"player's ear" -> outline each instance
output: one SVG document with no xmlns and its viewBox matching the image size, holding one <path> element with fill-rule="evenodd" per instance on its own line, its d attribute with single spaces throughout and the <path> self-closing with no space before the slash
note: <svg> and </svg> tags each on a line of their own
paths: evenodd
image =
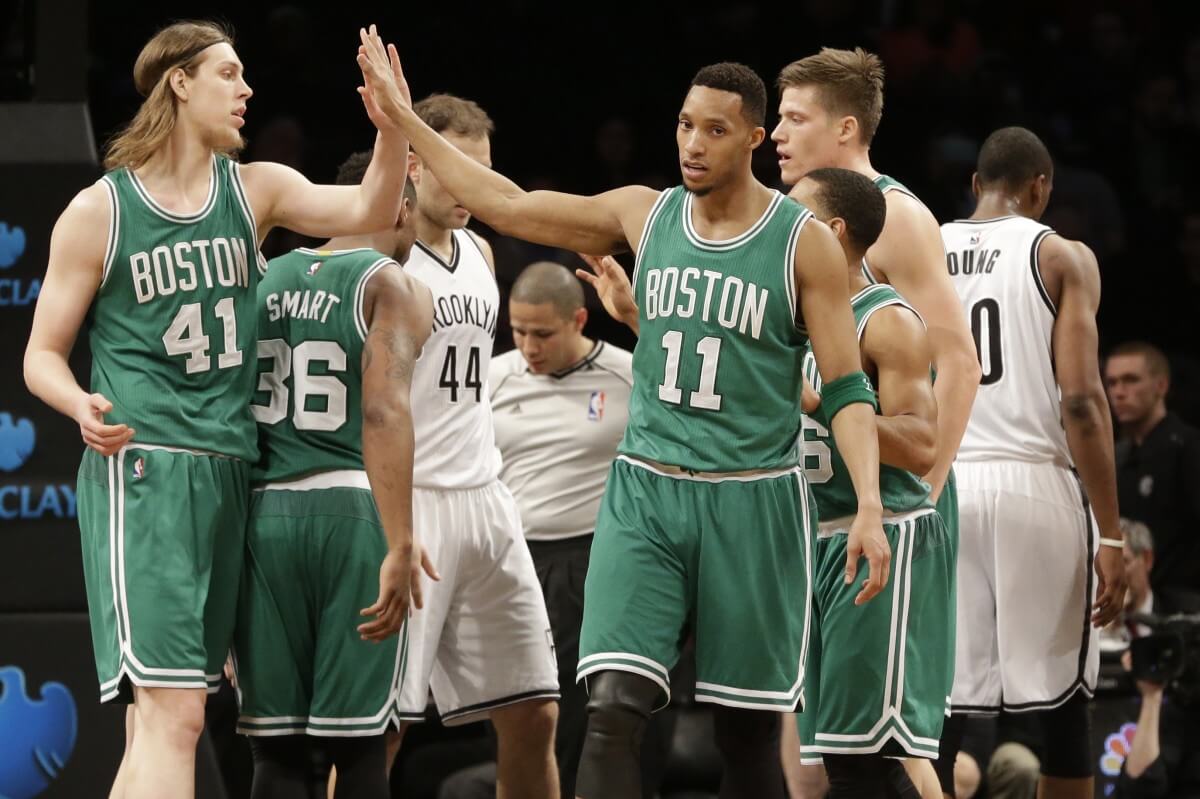
<svg viewBox="0 0 1200 799">
<path fill-rule="evenodd" d="M 188 101 L 187 74 L 183 68 L 175 67 L 171 72 L 168 78 L 170 88 L 174 93 L 177 99 L 184 102 Z"/>
<path fill-rule="evenodd" d="M 422 169 L 422 163 L 417 155 L 410 151 L 408 155 L 408 161 L 407 165 L 408 171 L 408 179 L 415 185 L 419 185 L 421 181 Z"/>
<path fill-rule="evenodd" d="M 755 149 L 762 144 L 766 136 L 766 132 L 764 126 L 755 126 L 750 134 L 749 143 L 750 149 Z"/>
<path fill-rule="evenodd" d="M 973 196 L 978 200 L 981 195 L 982 189 L 978 173 L 974 172 L 972 175 L 971 185 Z"/>
<path fill-rule="evenodd" d="M 839 144 L 845 144 L 851 142 L 858 136 L 859 130 L 859 123 L 856 117 L 849 115 L 841 118 L 837 124 L 837 136 Z"/>
<path fill-rule="evenodd" d="M 588 317 L 588 313 L 587 308 L 581 306 L 575 310 L 573 317 L 575 328 L 577 332 L 581 332 L 586 324 Z"/>
</svg>

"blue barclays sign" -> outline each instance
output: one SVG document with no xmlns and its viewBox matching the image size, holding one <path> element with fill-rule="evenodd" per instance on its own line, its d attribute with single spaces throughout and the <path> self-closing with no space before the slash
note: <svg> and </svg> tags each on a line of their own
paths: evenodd
<svg viewBox="0 0 1200 799">
<path fill-rule="evenodd" d="M 12 483 L 0 481 L 0 520 L 34 520 L 48 518 L 70 519 L 76 517 L 76 496 L 74 487 L 68 484 Z M 14 419 L 10 413 L 0 413 L 0 473 L 11 473 L 19 470 L 33 453 L 36 442 L 36 429 L 29 419 Z"/>
<path fill-rule="evenodd" d="M 42 282 L 39 278 L 27 279 L 0 277 L 0 307 L 21 307 L 33 304 L 40 293 Z M 25 252 L 27 242 L 24 229 L 19 226 L 11 226 L 6 222 L 0 222 L 0 270 L 5 270 L 14 266 Z"/>
<path fill-rule="evenodd" d="M 8 799 L 31 799 L 43 793 L 62 773 L 73 753 L 78 735 L 78 713 L 75 700 L 68 688 L 60 682 L 46 682 L 40 687 L 38 699 L 28 696 L 24 671 L 17 665 L 0 666 L 0 737 L 5 743 L 0 749 L 0 795 Z"/>
</svg>

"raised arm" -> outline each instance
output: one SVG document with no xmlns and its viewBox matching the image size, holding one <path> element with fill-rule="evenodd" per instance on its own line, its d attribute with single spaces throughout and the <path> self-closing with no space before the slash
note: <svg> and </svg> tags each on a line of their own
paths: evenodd
<svg viewBox="0 0 1200 799">
<path fill-rule="evenodd" d="M 281 164 L 262 162 L 245 165 L 241 169 L 249 200 L 257 221 L 260 241 L 272 227 L 281 226 L 313 237 L 327 237 L 370 233 L 389 228 L 395 224 L 401 207 L 404 182 L 407 176 L 408 143 L 397 123 L 403 108 L 411 108 L 411 99 L 394 46 L 388 45 L 386 49 L 372 25 L 369 31 L 360 29 L 359 65 L 362 71 L 364 84 L 359 90 L 369 117 L 378 130 L 372 160 L 360 186 L 314 185 L 297 171 Z"/>
<path fill-rule="evenodd" d="M 1099 527 L 1101 538 L 1116 542 L 1124 539 L 1119 523 L 1111 418 L 1099 366 L 1096 318 L 1100 300 L 1100 277 L 1096 257 L 1086 245 L 1054 235 L 1043 240 L 1037 254 L 1040 270 L 1057 308 L 1052 337 L 1052 347 L 1057 381 L 1060 387 L 1062 419 L 1069 449 Z M 1102 544 L 1095 558 L 1099 581 L 1093 622 L 1098 626 L 1108 625 L 1123 609 L 1125 585 L 1122 547 Z"/>
<path fill-rule="evenodd" d="M 425 166 L 433 172 L 446 190 L 476 217 L 500 233 L 533 242 L 598 255 L 636 249 L 646 220 L 658 193 L 645 186 L 627 186 L 589 197 L 550 191 L 526 192 L 509 179 L 465 155 L 420 120 L 409 108 L 402 115 L 401 127 Z"/>
<path fill-rule="evenodd" d="M 109 425 L 103 424 L 103 414 L 112 410 L 111 401 L 99 394 L 91 394 L 79 385 L 69 365 L 69 358 L 81 326 L 101 283 L 111 210 L 107 190 L 99 182 L 78 193 L 58 219 L 51 236 L 48 266 L 39 295 L 24 361 L 24 378 L 29 391 L 55 409 L 78 422 L 84 443 L 104 455 L 110 455 L 130 440 L 136 432 L 125 424 Z"/>
<path fill-rule="evenodd" d="M 929 211 L 916 200 L 900 192 L 889 192 L 887 196 L 887 215 L 884 228 L 878 240 L 868 251 L 867 262 L 884 270 L 889 282 L 912 304 L 925 320 L 937 373 L 934 389 L 938 410 L 937 461 L 924 477 L 932 486 L 935 499 L 940 495 L 966 428 L 981 375 L 978 359 L 962 306 L 946 271 L 944 247 L 937 222 Z"/>
<path fill-rule="evenodd" d="M 810 219 L 799 232 L 795 260 L 795 278 L 802 316 L 812 340 L 813 349 L 825 388 L 823 400 L 829 403 L 833 387 L 861 375 L 861 359 L 849 297 L 845 255 L 832 231 L 820 222 Z M 856 401 L 832 412 L 832 431 L 856 491 L 858 512 L 849 534 L 846 575 L 846 582 L 851 583 L 856 577 L 859 555 L 868 557 L 869 577 L 855 600 L 858 605 L 870 599 L 886 585 L 890 566 L 890 549 L 881 527 L 882 508 L 879 490 L 879 448 L 874 408 L 863 400 L 871 395 L 865 386 L 859 388 Z"/>
<path fill-rule="evenodd" d="M 880 461 L 921 476 L 927 473 L 936 458 L 937 405 L 930 376 L 931 358 L 930 347 L 925 329 L 920 319 L 906 308 L 891 305 L 878 311 L 870 319 L 863 337 L 863 352 L 876 369 L 881 414 L 876 419 L 879 432 Z"/>
<path fill-rule="evenodd" d="M 361 613 L 375 618 L 358 627 L 361 635 L 368 640 L 379 640 L 397 632 L 408 613 L 410 597 L 420 607 L 419 579 L 415 572 L 421 558 L 415 557 L 412 514 L 412 488 L 414 437 L 410 399 L 413 370 L 432 326 L 432 299 L 429 290 L 396 267 L 381 269 L 368 283 L 363 305 L 369 329 L 363 349 L 362 434 L 364 463 L 387 541 L 388 553 L 381 566 L 379 599 Z"/>
</svg>

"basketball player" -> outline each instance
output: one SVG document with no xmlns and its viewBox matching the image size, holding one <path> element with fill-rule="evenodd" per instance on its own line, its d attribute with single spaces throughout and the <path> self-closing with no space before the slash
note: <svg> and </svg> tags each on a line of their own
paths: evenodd
<svg viewBox="0 0 1200 799">
<path fill-rule="evenodd" d="M 433 331 L 416 366 L 412 401 L 416 439 L 413 502 L 414 524 L 444 579 L 428 590 L 425 609 L 410 620 L 409 671 L 401 692 L 400 715 L 406 721 L 422 721 L 430 687 L 444 724 L 461 724 L 490 717 L 498 736 L 497 782 L 500 796 L 557 798 L 559 789 L 554 753 L 558 682 L 547 610 L 523 533 L 517 502 L 498 477 L 500 465 L 488 395 L 488 375 L 500 302 L 489 246 L 465 227 L 471 215 L 417 159 L 411 177 L 417 186 L 416 243 L 404 271 L 431 289 L 434 309 Z M 482 169 L 490 165 L 491 120 L 477 103 L 448 95 L 432 95 L 416 105 L 416 112 L 449 146 Z"/>
<path fill-rule="evenodd" d="M 829 439 L 828 423 L 820 406 L 804 417 L 804 468 L 819 510 L 820 526 L 814 569 L 814 594 L 819 633 L 810 652 L 806 712 L 799 717 L 804 763 L 824 761 L 832 797 L 919 796 L 896 757 L 936 758 L 944 715 L 944 695 L 952 663 L 945 655 L 952 626 L 954 559 L 945 527 L 930 498 L 930 486 L 919 478 L 931 468 L 936 456 L 937 408 L 930 377 L 931 348 L 921 319 L 891 286 L 870 283 L 861 271 L 861 259 L 884 226 L 886 203 L 875 183 L 856 171 L 823 168 L 807 173 L 789 195 L 811 208 L 816 216 L 833 227 L 846 252 L 852 298 L 864 367 L 878 388 L 881 473 L 884 527 L 894 554 L 891 591 L 863 608 L 857 608 L 841 577 L 847 527 L 855 498 L 836 443 Z M 810 355 L 805 360 L 805 380 L 819 394 L 822 380 Z"/>
<path fill-rule="evenodd" d="M 953 559 L 944 526 L 929 497 L 929 487 L 917 475 L 926 473 L 936 454 L 936 404 L 930 379 L 930 347 L 920 318 L 890 286 L 871 284 L 861 272 L 861 259 L 884 225 L 886 206 L 883 196 L 871 180 L 851 170 L 824 168 L 808 173 L 789 194 L 835 231 L 844 250 L 864 365 L 879 387 L 880 485 L 885 511 L 884 528 L 895 556 L 891 591 L 862 609 L 852 606 L 853 594 L 841 580 L 846 525 L 853 511 L 853 493 L 821 407 L 810 408 L 803 421 L 805 469 L 821 518 L 814 567 L 816 632 L 807 665 L 805 713 L 798 717 L 804 740 L 803 764 L 827 766 L 832 797 L 918 796 L 896 756 L 934 757 L 943 720 L 944 689 L 951 662 L 930 652 L 944 652 L 951 625 Z M 594 272 L 585 275 L 614 317 L 635 325 L 637 308 L 623 270 L 611 258 L 587 259 Z M 821 381 L 810 351 L 804 360 L 806 382 L 819 392 Z M 798 739 L 785 733 L 794 748 Z"/>
<path fill-rule="evenodd" d="M 857 600 L 867 601 L 885 586 L 890 554 L 882 534 L 873 394 L 858 361 L 842 256 L 834 235 L 805 209 L 755 181 L 750 155 L 764 138 L 765 88 L 756 74 L 740 64 L 705 66 L 695 77 L 678 116 L 676 134 L 683 185 L 661 193 L 631 185 L 590 198 L 547 191 L 527 192 L 462 153 L 410 113 L 404 127 L 425 165 L 458 202 L 502 233 L 596 255 L 632 248 L 638 253 L 634 284 L 641 313 L 628 428 L 608 482 L 597 523 L 586 587 L 578 677 L 589 679 L 589 723 L 575 791 L 583 799 L 641 796 L 637 748 L 648 716 L 669 700 L 668 669 L 676 662 L 682 628 L 694 619 L 697 645 L 697 699 L 717 704 L 717 739 L 724 761 L 722 796 L 782 797 L 778 752 L 779 713 L 793 710 L 800 701 L 810 593 L 807 579 L 813 520 L 794 444 L 800 432 L 800 361 L 810 332 L 818 360 L 829 379 L 823 395 L 857 491 L 858 514 L 851 530 L 845 580 L 854 583 L 862 554 L 870 568 Z"/>
<path fill-rule="evenodd" d="M 419 548 L 414 547 L 411 506 L 413 433 L 408 391 L 413 369 L 432 324 L 432 297 L 423 285 L 399 271 L 415 237 L 411 214 L 417 195 L 406 182 L 404 206 L 395 226 L 375 234 L 334 238 L 317 250 L 299 249 L 271 261 L 259 288 L 259 391 L 252 409 L 259 425 L 261 453 L 251 477 L 254 486 L 235 636 L 235 661 L 241 708 L 239 731 L 250 736 L 256 761 L 252 799 L 303 796 L 312 779 L 308 735 L 339 771 L 335 796 L 389 797 L 383 730 L 398 723 L 397 701 L 403 673 L 409 597 L 420 607 Z M 360 185 L 372 156 L 360 152 L 343 164 L 336 181 L 340 185 Z M 361 615 L 374 617 L 353 630 L 353 621 Z"/>
<path fill-rule="evenodd" d="M 884 193 L 887 204 L 887 220 L 878 241 L 869 250 L 863 262 L 869 280 L 892 284 L 924 319 L 934 355 L 938 409 L 938 457 L 925 478 L 956 550 L 958 534 L 958 512 L 952 464 L 964 431 L 980 378 L 980 368 L 964 317 L 943 267 L 944 253 L 935 217 L 904 185 L 873 168 L 868 150 L 882 117 L 884 71 L 880 58 L 857 47 L 854 51 L 825 48 L 819 53 L 788 64 L 778 76 L 780 122 L 771 135 L 778 151 L 782 182 L 793 186 L 805 173 L 820 167 L 837 167 L 855 170 L 872 179 Z M 939 762 L 937 776 L 945 794 L 953 794 L 953 762 Z M 953 637 L 947 643 L 947 657 L 953 659 Z M 958 729 L 950 729 L 949 737 L 959 737 Z"/>
<path fill-rule="evenodd" d="M 1042 716 L 1046 745 L 1038 794 L 1049 799 L 1092 796 L 1087 707 L 1098 672 L 1097 630 L 1121 612 L 1125 587 L 1115 481 L 1111 423 L 1097 357 L 1096 314 L 1100 297 L 1099 269 L 1091 249 L 1038 223 L 1051 195 L 1053 164 L 1044 144 L 1029 130 L 1013 127 L 994 131 L 983 144 L 972 186 L 978 204 L 971 218 L 943 225 L 948 272 L 971 321 L 984 371 L 981 386 L 958 457 L 962 519 L 961 553 L 958 564 L 958 655 L 952 704 L 955 713 L 1036 712 Z"/>
<path fill-rule="evenodd" d="M 391 121 L 409 100 L 398 63 L 373 30 L 362 31 L 358 59 L 366 85 L 358 90 L 379 135 L 372 169 L 360 187 L 315 187 L 296 171 L 271 162 L 240 166 L 229 156 L 242 147 L 240 129 L 251 92 L 228 32 L 210 22 L 184 22 L 162 29 L 143 47 L 134 69 L 135 86 L 146 99 L 130 125 L 111 142 L 104 165 L 111 171 L 75 196 L 54 227 L 47 270 L 26 353 L 25 376 L 30 391 L 79 423 L 86 450 L 80 469 L 78 497 L 89 608 L 102 701 L 133 701 L 124 759 L 113 788 L 114 796 L 193 796 L 195 745 L 203 725 L 205 689 L 215 690 L 228 651 L 243 552 L 250 464 L 257 460 L 256 433 L 249 405 L 254 389 L 258 242 L 277 224 L 313 235 L 375 230 L 393 224 L 399 213 L 407 143 Z M 77 384 L 67 360 L 85 316 L 90 314 L 93 367 L 90 391 Z"/>
</svg>

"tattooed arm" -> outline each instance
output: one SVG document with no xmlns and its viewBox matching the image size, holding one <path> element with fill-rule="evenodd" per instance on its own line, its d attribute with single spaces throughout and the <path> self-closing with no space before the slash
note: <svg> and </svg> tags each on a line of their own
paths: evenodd
<svg viewBox="0 0 1200 799">
<path fill-rule="evenodd" d="M 410 403 L 410 387 L 415 364 L 432 327 L 432 299 L 428 289 L 396 268 L 384 267 L 369 280 L 363 301 L 363 314 L 369 330 L 363 347 L 362 410 L 362 441 L 364 462 L 389 549 L 381 566 L 379 599 L 361 614 L 371 618 L 357 628 L 365 640 L 381 640 L 397 632 L 408 614 L 410 598 L 420 608 L 419 576 L 414 572 L 421 566 L 420 548 L 415 546 L 412 519 L 412 488 L 414 436 Z"/>
</svg>

